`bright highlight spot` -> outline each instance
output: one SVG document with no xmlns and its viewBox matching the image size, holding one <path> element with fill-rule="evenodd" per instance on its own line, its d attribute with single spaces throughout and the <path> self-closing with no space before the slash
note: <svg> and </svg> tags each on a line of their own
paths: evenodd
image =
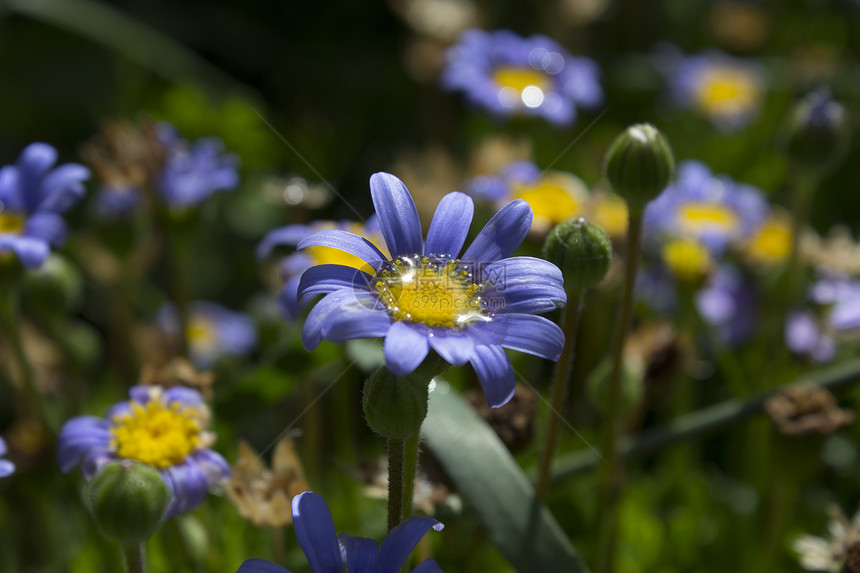
<svg viewBox="0 0 860 573">
<path fill-rule="evenodd" d="M 154 399 L 146 404 L 131 403 L 132 413 L 118 415 L 114 420 L 115 426 L 111 430 L 117 453 L 120 457 L 135 459 L 159 468 L 165 468 L 179 463 L 199 445 L 201 426 L 198 420 L 200 414 L 198 410 L 178 403 L 166 404 L 161 400 Z"/>
<path fill-rule="evenodd" d="M 493 77 L 500 88 L 499 99 L 502 104 L 508 107 L 517 107 L 523 105 L 530 108 L 538 108 L 544 103 L 545 95 L 551 84 L 546 74 L 529 68 L 509 67 L 500 67 L 494 72 Z"/>
<path fill-rule="evenodd" d="M 400 257 L 382 267 L 375 277 L 374 286 L 377 295 L 386 308 L 391 318 L 397 321 L 408 321 L 434 327 L 459 328 L 477 320 L 490 320 L 482 308 L 481 286 L 473 282 L 471 273 L 461 268 L 459 261 L 446 258 L 416 256 Z"/>
</svg>

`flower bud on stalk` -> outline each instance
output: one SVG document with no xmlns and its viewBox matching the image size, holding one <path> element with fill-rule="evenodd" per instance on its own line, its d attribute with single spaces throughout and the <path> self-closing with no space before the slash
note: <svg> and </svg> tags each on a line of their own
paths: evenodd
<svg viewBox="0 0 860 573">
<path fill-rule="evenodd" d="M 170 493 L 158 470 L 149 465 L 128 460 L 124 460 L 104 467 L 88 486 L 88 495 L 91 511 L 102 533 L 125 547 L 132 547 L 143 543 L 151 537 L 160 524 L 170 500 Z"/>
<path fill-rule="evenodd" d="M 655 197 L 669 184 L 674 172 L 674 160 L 672 150 L 664 136 L 651 124 L 637 124 L 631 126 L 615 139 L 608 152 L 605 165 L 605 172 L 613 189 L 626 200 L 631 215 L 641 213 L 648 202 Z"/>
<path fill-rule="evenodd" d="M 569 295 L 578 295 L 601 282 L 608 271 L 612 256 L 612 246 L 608 235 L 603 228 L 580 217 L 566 221 L 557 226 L 550 232 L 544 245 L 545 258 L 560 268 L 564 277 L 564 286 Z"/>
<path fill-rule="evenodd" d="M 822 175 L 833 170 L 841 161 L 847 148 L 849 133 L 848 115 L 846 109 L 832 98 L 827 90 L 820 90 L 810 94 L 794 106 L 789 123 L 787 150 L 792 162 L 799 168 L 818 171 Z"/>
</svg>

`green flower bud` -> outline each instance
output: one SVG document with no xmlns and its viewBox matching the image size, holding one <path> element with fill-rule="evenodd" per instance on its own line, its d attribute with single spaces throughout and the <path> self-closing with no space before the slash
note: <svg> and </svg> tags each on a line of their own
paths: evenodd
<svg viewBox="0 0 860 573">
<path fill-rule="evenodd" d="M 52 253 L 39 269 L 26 274 L 24 291 L 27 299 L 35 303 L 44 310 L 59 313 L 74 312 L 80 305 L 83 292 L 83 281 L 80 271 L 62 255 Z"/>
<path fill-rule="evenodd" d="M 104 535 L 127 547 L 139 545 L 151 537 L 160 524 L 170 499 L 170 493 L 159 472 L 151 466 L 129 460 L 124 460 L 107 466 L 89 483 L 88 492 L 91 512 Z"/>
<path fill-rule="evenodd" d="M 631 214 L 640 214 L 647 203 L 656 196 L 669 184 L 674 172 L 674 160 L 671 148 L 664 136 L 651 124 L 637 124 L 632 126 L 614 140 L 607 154 L 605 164 L 605 172 L 613 189 L 626 200 Z"/>
<path fill-rule="evenodd" d="M 787 150 L 791 160 L 801 168 L 817 170 L 827 173 L 836 167 L 842 159 L 847 148 L 849 133 L 848 115 L 846 109 L 832 98 L 825 89 L 810 94 L 794 106 L 789 123 Z"/>
<path fill-rule="evenodd" d="M 601 282 L 608 271 L 612 256 L 612 246 L 608 235 L 603 228 L 580 217 L 562 223 L 554 228 L 549 234 L 544 245 L 545 258 L 560 268 L 564 277 L 565 288 L 569 294 L 579 294 Z"/>
</svg>

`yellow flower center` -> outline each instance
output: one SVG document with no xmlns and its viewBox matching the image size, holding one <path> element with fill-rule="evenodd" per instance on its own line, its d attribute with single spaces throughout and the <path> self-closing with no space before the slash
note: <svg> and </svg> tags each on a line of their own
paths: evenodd
<svg viewBox="0 0 860 573">
<path fill-rule="evenodd" d="M 211 347 L 215 345 L 216 341 L 215 329 L 211 320 L 196 316 L 191 318 L 187 331 L 187 337 L 189 342 L 196 347 Z"/>
<path fill-rule="evenodd" d="M 607 195 L 600 199 L 593 208 L 592 221 L 603 228 L 612 237 L 621 237 L 625 235 L 627 231 L 628 221 L 628 209 L 625 201 L 619 196 L 613 194 Z"/>
<path fill-rule="evenodd" d="M 751 111 L 756 105 L 759 98 L 759 86 L 754 76 L 744 70 L 727 66 L 717 66 L 705 73 L 701 83 L 695 95 L 696 102 L 700 108 L 710 115 L 723 116 L 739 114 Z"/>
<path fill-rule="evenodd" d="M 493 77 L 500 87 L 506 88 L 510 88 L 519 93 L 523 92 L 527 87 L 534 86 L 542 90 L 546 90 L 549 86 L 549 82 L 547 76 L 543 73 L 529 68 L 513 67 L 500 67 L 495 70 Z"/>
<path fill-rule="evenodd" d="M 9 211 L 0 212 L 0 233 L 20 235 L 23 231 L 26 221 L 26 217 L 22 214 Z"/>
<path fill-rule="evenodd" d="M 730 235 L 735 233 L 739 230 L 740 222 L 736 213 L 727 207 L 719 204 L 711 203 L 689 203 L 679 207 L 678 214 L 678 222 L 681 233 L 696 237 L 715 232 Z"/>
<path fill-rule="evenodd" d="M 755 260 L 770 263 L 776 262 L 786 259 L 790 254 L 792 242 L 792 235 L 790 223 L 782 217 L 775 217 L 766 221 L 752 238 L 747 247 L 748 254 Z"/>
<path fill-rule="evenodd" d="M 490 320 L 482 306 L 481 285 L 474 283 L 472 274 L 462 268 L 458 260 L 452 259 L 415 256 L 403 256 L 383 266 L 375 277 L 374 285 L 377 295 L 386 308 L 391 318 L 397 321 L 407 321 L 436 327 L 461 328 L 477 320 Z"/>
<path fill-rule="evenodd" d="M 342 250 L 330 247 L 320 246 L 312 246 L 304 250 L 314 261 L 313 265 L 333 264 L 346 266 L 362 270 L 371 274 L 374 272 L 372 267 L 359 258 Z M 382 238 L 378 233 L 372 234 L 365 233 L 362 225 L 358 224 L 351 224 L 347 230 L 368 240 L 372 243 L 384 253 L 386 252 Z M 336 228 L 334 224 L 325 226 L 319 230 Z"/>
<path fill-rule="evenodd" d="M 711 260 L 709 252 L 702 244 L 694 240 L 683 239 L 668 242 L 663 248 L 662 257 L 667 266 L 678 279 L 684 282 L 697 282 L 707 275 L 711 267 Z"/>
<path fill-rule="evenodd" d="M 132 413 L 118 415 L 114 420 L 115 425 L 111 430 L 117 453 L 120 457 L 135 459 L 159 468 L 165 468 L 179 463 L 200 444 L 201 425 L 198 420 L 200 414 L 196 409 L 176 403 L 168 405 L 158 399 L 154 399 L 146 404 L 131 403 Z"/>
<path fill-rule="evenodd" d="M 535 218 L 544 218 L 557 225 L 576 215 L 581 207 L 581 200 L 574 195 L 575 191 L 545 178 L 535 184 L 518 186 L 514 198 L 520 198 L 526 201 L 531 207 Z"/>
</svg>

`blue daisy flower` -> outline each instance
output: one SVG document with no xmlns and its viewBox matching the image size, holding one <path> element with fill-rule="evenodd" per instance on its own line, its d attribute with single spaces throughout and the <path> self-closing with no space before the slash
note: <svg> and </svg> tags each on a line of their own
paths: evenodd
<svg viewBox="0 0 860 573">
<path fill-rule="evenodd" d="M 256 326 L 251 318 L 244 314 L 230 310 L 214 302 L 198 301 L 191 304 L 187 336 L 189 345 L 189 358 L 199 368 L 209 368 L 221 355 L 230 355 L 243 356 L 248 354 L 256 347 L 257 337 Z M 167 304 L 160 310 L 156 320 L 162 330 L 173 336 L 177 336 L 179 332 L 179 320 L 174 306 Z"/>
<path fill-rule="evenodd" d="M 309 563 L 312 573 L 396 573 L 400 571 L 420 539 L 431 529 L 441 531 L 443 527 L 441 523 L 429 517 L 415 516 L 411 517 L 388 533 L 380 548 L 372 539 L 350 536 L 346 534 L 337 535 L 331 514 L 323 498 L 312 492 L 305 492 L 293 498 L 292 505 L 293 522 L 296 535 Z M 236 573 L 291 573 L 286 569 L 267 560 L 250 559 L 242 563 Z M 441 567 L 431 559 L 423 562 L 413 569 L 411 573 L 441 573 Z"/>
<path fill-rule="evenodd" d="M 489 404 L 495 408 L 509 401 L 515 390 L 514 370 L 503 348 L 518 350 L 557 361 L 564 343 L 564 334 L 554 322 L 534 314 L 552 311 L 566 302 L 561 271 L 550 262 L 532 257 L 509 257 L 524 240 L 532 224 L 532 210 L 524 200 L 515 200 L 499 210 L 461 255 L 475 209 L 471 197 L 457 191 L 444 196 L 438 206 L 424 241 L 416 205 L 404 184 L 392 174 L 376 173 L 370 179 L 371 194 L 390 259 L 368 240 L 343 230 L 323 230 L 299 242 L 298 249 L 321 246 L 340 249 L 365 261 L 369 272 L 342 265 L 318 265 L 303 272 L 299 288 L 299 298 L 326 293 L 308 315 L 303 330 L 303 345 L 310 351 L 324 339 L 339 342 L 355 338 L 384 337 L 385 366 L 397 376 L 408 376 L 425 358 L 431 349 L 447 362 L 456 366 L 470 363 L 478 375 Z"/>
<path fill-rule="evenodd" d="M 300 252 L 296 252 L 284 257 L 280 267 L 283 284 L 278 298 L 283 314 L 292 321 L 298 317 L 300 310 L 298 298 L 298 290 L 301 274 L 313 265 L 330 264 L 338 264 L 358 268 L 366 267 L 366 263 L 359 258 L 339 250 L 326 247 L 312 247 Z M 376 217 L 372 216 L 363 224 L 348 222 L 317 221 L 309 225 L 288 225 L 269 232 L 257 246 L 256 253 L 258 260 L 268 259 L 278 247 L 296 247 L 300 241 L 322 230 L 329 229 L 338 229 L 350 231 L 370 241 L 384 252 L 383 240 Z"/>
<path fill-rule="evenodd" d="M 38 268 L 43 264 L 51 249 L 60 247 L 66 242 L 67 226 L 61 215 L 83 197 L 85 190 L 83 183 L 91 174 L 87 168 L 73 162 L 54 167 L 57 159 L 57 152 L 54 147 L 44 143 L 34 143 L 27 146 L 20 155 L 15 165 L 4 166 L 0 171 L 0 259 L 11 251 L 25 268 Z"/>
<path fill-rule="evenodd" d="M 469 103 L 500 117 L 521 114 L 542 117 L 557 125 L 569 125 L 575 120 L 577 107 L 594 108 L 603 102 L 603 93 L 599 83 L 600 72 L 595 62 L 587 58 L 573 56 L 555 41 L 539 34 L 526 39 L 507 30 L 489 32 L 473 29 L 463 33 L 458 43 L 447 51 L 447 64 L 441 76 L 442 85 L 450 91 L 463 91 Z"/>
<path fill-rule="evenodd" d="M 211 488 L 228 480 L 230 476 L 230 467 L 223 457 L 209 448 L 214 441 L 214 434 L 205 430 L 211 415 L 200 393 L 190 388 L 178 386 L 165 390 L 157 386 L 135 386 L 130 389 L 131 400 L 116 404 L 109 409 L 104 418 L 85 416 L 73 418 L 64 424 L 58 437 L 58 462 L 62 472 L 67 473 L 80 463 L 85 479 L 90 480 L 109 462 L 119 459 L 134 459 L 159 469 L 172 495 L 164 519 L 199 506 Z"/>
<path fill-rule="evenodd" d="M 694 239 L 705 245 L 713 256 L 721 256 L 731 244 L 750 239 L 768 216 L 769 206 L 760 190 L 753 186 L 739 183 L 724 175 L 714 175 L 706 165 L 697 161 L 685 161 L 678 166 L 677 179 L 646 207 L 644 218 L 646 241 L 668 237 Z"/>
<path fill-rule="evenodd" d="M 15 472 L 15 467 L 14 463 L 8 460 L 1 458 L 7 454 L 7 446 L 5 442 L 1 436 L 0 439 L 0 478 L 7 477 L 11 475 Z"/>
</svg>

